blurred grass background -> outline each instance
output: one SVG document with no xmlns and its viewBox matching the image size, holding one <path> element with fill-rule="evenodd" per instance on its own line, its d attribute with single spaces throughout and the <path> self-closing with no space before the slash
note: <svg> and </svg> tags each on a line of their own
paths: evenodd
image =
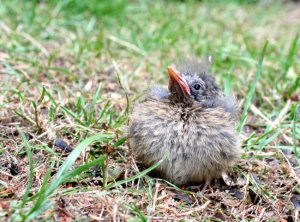
<svg viewBox="0 0 300 222">
<path fill-rule="evenodd" d="M 72 55 L 72 59 L 81 64 L 84 71 L 88 59 L 102 56 L 123 59 L 131 59 L 132 68 L 142 65 L 146 67 L 152 78 L 157 68 L 155 64 L 163 63 L 159 72 L 163 72 L 166 65 L 172 63 L 177 57 L 184 58 L 191 56 L 206 57 L 212 54 L 218 76 L 223 75 L 235 69 L 236 76 L 243 84 L 247 84 L 247 79 L 243 76 L 249 76 L 249 68 L 254 67 L 258 55 L 266 39 L 270 41 L 269 60 L 277 60 L 278 67 L 273 67 L 273 75 L 266 75 L 268 82 L 277 80 L 281 77 L 286 80 L 289 64 L 288 60 L 289 49 L 297 33 L 297 26 L 292 22 L 293 18 L 282 14 L 282 1 L 261 1 L 266 3 L 257 3 L 260 1 L 226 1 L 225 5 L 217 1 L 173 1 L 152 2 L 142 1 L 130 2 L 118 0 L 115 1 L 5 1 L 1 8 L 2 21 L 12 29 L 28 34 L 34 38 L 37 42 L 41 41 L 46 44 L 45 48 L 62 43 L 63 53 Z M 1 45 L 5 50 L 18 52 L 18 56 L 26 56 L 26 52 L 31 52 L 42 49 L 32 44 L 28 38 L 23 38 L 14 32 L 17 42 L 12 42 L 2 39 Z M 284 85 L 276 86 L 280 93 L 289 91 L 286 81 L 281 81 Z M 53 47 L 48 54 L 59 54 L 59 49 Z"/>
<path fill-rule="evenodd" d="M 283 200 L 287 208 L 281 211 L 272 205 L 265 204 L 275 212 L 273 218 L 287 218 L 289 214 L 293 215 L 291 197 L 300 190 L 296 178 L 299 167 L 298 153 L 300 132 L 299 119 L 299 74 L 300 70 L 299 49 L 300 5 L 291 1 L 246 0 L 208 1 L 179 0 L 175 1 L 118 0 L 88 1 L 72 0 L 32 1 L 2 0 L 0 6 L 0 154 L 3 179 L 0 179 L 0 198 L 8 205 L 2 205 L 2 218 L 14 220 L 24 220 L 42 215 L 46 218 L 54 218 L 58 211 L 53 204 L 61 198 L 69 198 L 69 211 L 83 219 L 92 218 L 79 212 L 82 208 L 72 202 L 80 198 L 69 195 L 78 192 L 89 195 L 86 191 L 93 192 L 107 188 L 107 195 L 91 193 L 92 203 L 98 202 L 101 196 L 112 198 L 107 204 L 105 217 L 110 218 L 116 200 L 125 205 L 117 214 L 118 218 L 138 218 L 142 220 L 151 216 L 187 219 L 191 217 L 199 219 L 209 217 L 217 221 L 216 210 L 226 208 L 223 219 L 240 220 L 249 217 L 229 214 L 231 208 L 213 204 L 211 210 L 201 216 L 194 214 L 177 217 L 162 210 L 155 213 L 153 209 L 153 180 L 137 170 L 130 157 L 123 133 L 133 101 L 141 100 L 143 93 L 151 84 L 167 84 L 166 66 L 179 60 L 193 57 L 206 58 L 211 55 L 213 59 L 210 69 L 227 94 L 233 92 L 244 103 L 253 84 L 258 60 L 264 45 L 268 41 L 263 65 L 248 112 L 246 125 L 242 129 L 243 146 L 247 153 L 243 160 L 254 159 L 265 165 L 265 158 L 272 157 L 291 170 L 289 174 L 278 168 L 276 176 L 263 191 L 253 179 L 242 188 L 249 187 L 257 196 Z M 83 150 L 93 143 L 83 154 L 73 153 L 66 160 L 66 155 L 55 147 L 54 142 L 60 136 L 73 147 L 84 140 L 77 150 Z M 253 164 L 242 162 L 238 173 L 244 178 L 252 178 Z M 280 186 L 275 180 L 290 181 L 293 186 L 286 191 L 276 192 Z M 270 171 L 262 167 L 255 172 L 267 181 Z M 95 183 L 93 171 L 87 171 L 100 163 L 101 167 Z M 252 198 L 245 193 L 244 201 L 249 205 Z M 136 186 L 136 178 L 140 178 L 143 187 Z M 197 197 L 197 201 L 203 204 L 208 200 Z M 145 204 L 140 206 L 133 205 L 138 200 Z M 189 203 L 178 209 L 190 209 Z M 281 155 L 288 150 L 289 157 Z M 96 212 L 104 207 L 99 205 Z M 16 168 L 16 172 L 11 170 L 12 166 Z"/>
</svg>

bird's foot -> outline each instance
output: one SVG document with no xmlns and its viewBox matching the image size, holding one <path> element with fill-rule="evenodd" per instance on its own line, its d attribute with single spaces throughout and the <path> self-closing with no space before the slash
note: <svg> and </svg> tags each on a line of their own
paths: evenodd
<svg viewBox="0 0 300 222">
<path fill-rule="evenodd" d="M 211 184 L 210 182 L 212 181 L 208 180 L 205 180 L 204 184 L 199 185 L 195 186 L 190 186 L 189 188 L 193 191 L 201 191 L 199 192 L 203 193 L 207 190 L 210 189 L 208 190 L 212 190 Z"/>
<path fill-rule="evenodd" d="M 211 181 L 209 180 L 205 180 L 205 182 L 201 190 L 201 193 L 204 193 L 207 189 L 212 190 L 211 183 Z"/>
</svg>

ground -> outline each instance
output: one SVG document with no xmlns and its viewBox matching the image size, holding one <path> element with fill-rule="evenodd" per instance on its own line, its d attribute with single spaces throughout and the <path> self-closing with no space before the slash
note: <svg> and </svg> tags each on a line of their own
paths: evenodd
<svg viewBox="0 0 300 222">
<path fill-rule="evenodd" d="M 300 5 L 291 1 L 199 1 L 128 1 L 124 0 L 108 1 L 81 1 L 77 0 L 45 1 L 17 1 L 3 0 L 0 6 L 0 213 L 0 221 L 23 221 L 32 219 L 37 221 L 113 221 L 166 221 L 202 220 L 207 221 L 296 221 L 299 217 L 300 200 L 299 157 L 300 134 L 299 117 L 299 86 L 300 58 L 299 49 Z M 206 58 L 210 56 L 213 60 L 209 68 L 225 92 L 236 95 L 241 104 L 241 122 L 237 127 L 243 142 L 244 154 L 230 173 L 223 178 L 212 182 L 211 187 L 202 193 L 189 186 L 177 187 L 164 180 L 146 175 L 156 166 L 146 168 L 136 162 L 128 149 L 126 138 L 126 127 L 133 104 L 141 100 L 148 87 L 155 84 L 168 84 L 166 66 L 189 57 Z"/>
</svg>

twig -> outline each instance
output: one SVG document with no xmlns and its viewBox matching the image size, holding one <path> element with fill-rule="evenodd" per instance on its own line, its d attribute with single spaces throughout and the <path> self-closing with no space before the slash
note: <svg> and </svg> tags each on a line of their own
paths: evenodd
<svg viewBox="0 0 300 222">
<path fill-rule="evenodd" d="M 279 126 L 281 121 L 285 120 L 284 119 L 284 115 L 290 110 L 291 106 L 291 100 L 288 100 L 285 106 L 282 110 L 278 116 L 273 122 L 273 123 L 275 126 Z"/>
<path fill-rule="evenodd" d="M 257 220 L 254 220 L 259 222 L 260 220 L 261 222 L 264 215 L 266 208 L 264 207 L 261 211 L 261 212 L 258 217 Z"/>
<path fill-rule="evenodd" d="M 250 106 L 250 110 L 254 113 L 258 115 L 262 118 L 269 124 L 270 124 L 272 129 L 276 129 L 277 128 L 277 124 L 276 124 L 270 120 L 255 106 L 253 104 Z M 283 137 L 286 141 L 287 142 L 292 145 L 293 144 L 292 140 L 286 135 L 287 134 L 281 133 Z M 282 113 L 284 112 L 280 112 Z M 283 115 L 285 114 L 281 114 Z"/>
<path fill-rule="evenodd" d="M 112 35 L 109 35 L 108 38 L 109 39 L 114 42 L 118 43 L 120 45 L 130 49 L 142 55 L 145 55 L 145 53 L 139 48 L 135 45 L 126 41 L 120 39 Z"/>
<path fill-rule="evenodd" d="M 281 151 L 283 150 L 279 150 L 282 155 L 285 159 L 289 166 L 290 170 L 290 174 L 292 174 L 292 177 L 296 180 L 299 185 L 300 185 L 300 179 L 296 173 L 291 165 L 290 161 L 288 159 L 285 154 Z"/>
<path fill-rule="evenodd" d="M 29 41 L 35 46 L 40 49 L 42 53 L 46 56 L 49 56 L 49 53 L 46 48 L 43 47 L 42 44 L 41 44 L 30 35 L 26 33 L 20 32 L 18 32 L 16 33 L 23 37 L 27 39 Z"/>
<path fill-rule="evenodd" d="M 152 208 L 150 214 L 151 216 L 155 211 L 156 205 L 157 197 L 160 185 L 158 182 L 156 182 L 155 187 L 156 188 L 155 191 L 154 195 L 153 200 Z"/>
<path fill-rule="evenodd" d="M 195 208 L 192 210 L 182 213 L 178 214 L 177 212 L 176 216 L 187 216 L 193 213 L 198 211 L 202 211 L 207 208 L 207 207 L 211 202 L 212 201 L 207 201 L 206 203 L 199 207 Z"/>
</svg>

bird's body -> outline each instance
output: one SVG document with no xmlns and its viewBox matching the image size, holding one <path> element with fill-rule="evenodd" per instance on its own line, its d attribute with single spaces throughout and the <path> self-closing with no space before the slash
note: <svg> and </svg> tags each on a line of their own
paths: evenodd
<svg viewBox="0 0 300 222">
<path fill-rule="evenodd" d="M 166 159 L 156 168 L 156 172 L 162 177 L 178 185 L 208 181 L 214 178 L 218 178 L 222 173 L 230 168 L 240 156 L 240 144 L 238 136 L 235 129 L 236 113 L 236 105 L 234 100 L 228 98 L 218 91 L 215 98 L 212 98 L 208 101 L 200 99 L 196 100 L 192 98 L 193 93 L 190 84 L 185 80 L 183 80 L 184 84 L 179 83 L 182 79 L 174 81 L 174 77 L 170 74 L 169 90 L 159 87 L 152 88 L 149 93 L 145 101 L 136 105 L 133 110 L 130 120 L 129 137 L 129 142 L 132 152 L 136 158 L 147 166 L 155 164 L 166 155 Z"/>
</svg>

